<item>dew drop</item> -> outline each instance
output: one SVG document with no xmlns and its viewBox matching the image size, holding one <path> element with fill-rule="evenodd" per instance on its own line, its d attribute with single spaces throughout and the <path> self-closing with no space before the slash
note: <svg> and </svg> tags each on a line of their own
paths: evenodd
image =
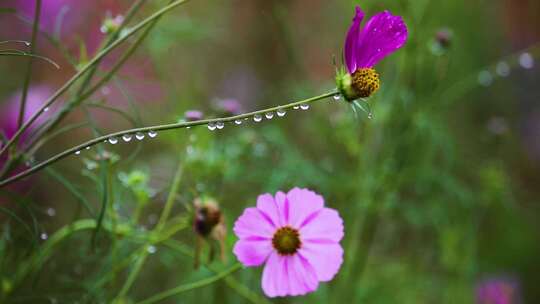
<svg viewBox="0 0 540 304">
<path fill-rule="evenodd" d="M 101 89 L 101 93 L 104 95 L 109 95 L 111 91 L 111 89 L 107 86 L 103 86 Z"/>
<path fill-rule="evenodd" d="M 502 61 L 497 64 L 496 69 L 497 74 L 502 77 L 507 77 L 510 73 L 510 67 L 507 62 Z"/>
<path fill-rule="evenodd" d="M 27 41 L 26 41 L 23 43 L 27 46 L 31 46 L 31 43 Z"/>
<path fill-rule="evenodd" d="M 100 28 L 100 32 L 103 34 L 106 34 L 108 31 L 107 27 L 104 25 L 103 24 Z"/>
<path fill-rule="evenodd" d="M 88 146 L 84 149 L 88 150 L 92 147 L 90 146 Z"/>
<path fill-rule="evenodd" d="M 238 125 L 242 124 L 242 120 L 238 119 L 237 119 L 233 122 L 237 125 Z"/>
<path fill-rule="evenodd" d="M 368 116 L 367 115 L 368 119 L 373 119 L 373 115 L 371 112 L 367 114 L 369 115 Z"/>
<path fill-rule="evenodd" d="M 81 153 L 81 151 L 79 150 L 74 153 L 76 155 L 80 155 Z"/>
<path fill-rule="evenodd" d="M 210 131 L 212 131 L 216 129 L 216 124 L 212 122 L 209 122 L 207 126 Z"/>
<path fill-rule="evenodd" d="M 534 59 L 530 53 L 522 53 L 519 58 L 519 62 L 520 66 L 526 69 L 530 69 L 534 67 Z"/>
<path fill-rule="evenodd" d="M 146 135 L 141 132 L 137 132 L 135 135 L 136 139 L 139 140 L 143 140 L 145 136 Z"/>
<path fill-rule="evenodd" d="M 225 125 L 224 124 L 222 121 L 220 121 L 216 123 L 216 128 L 219 129 L 223 129 Z"/>
<path fill-rule="evenodd" d="M 300 108 L 303 110 L 308 110 L 310 106 L 308 105 L 310 104 L 304 104 L 300 105 Z"/>
<path fill-rule="evenodd" d="M 46 210 L 47 215 L 51 217 L 55 216 L 56 214 L 56 210 L 54 208 L 50 207 Z"/>
<path fill-rule="evenodd" d="M 293 109 L 297 110 L 298 108 L 299 110 L 299 106 L 294 106 Z"/>
<path fill-rule="evenodd" d="M 47 112 L 49 109 L 49 107 L 45 107 L 43 110 L 43 112 Z"/>
<path fill-rule="evenodd" d="M 262 121 L 262 116 L 258 114 L 256 114 L 253 116 L 253 120 L 256 122 L 258 122 Z"/>
<path fill-rule="evenodd" d="M 266 111 L 265 116 L 267 119 L 272 119 L 274 117 L 274 113 L 272 112 L 267 112 Z"/>
<path fill-rule="evenodd" d="M 151 254 L 152 254 L 156 253 L 157 249 L 155 246 L 151 245 L 147 247 L 147 252 Z"/>
<path fill-rule="evenodd" d="M 156 137 L 158 133 L 155 131 L 152 130 L 148 132 L 148 136 L 151 138 L 155 138 Z"/>
<path fill-rule="evenodd" d="M 49 239 L 48 238 L 48 237 L 47 233 L 44 232 L 40 234 L 40 238 L 43 240 Z"/>
<path fill-rule="evenodd" d="M 286 111 L 283 109 L 278 109 L 276 112 L 279 117 L 282 117 L 286 115 Z"/>
<path fill-rule="evenodd" d="M 339 101 L 341 98 L 341 94 L 338 93 L 334 95 L 333 98 L 334 100 Z"/>
<path fill-rule="evenodd" d="M 493 78 L 492 74 L 489 71 L 485 70 L 486 71 L 481 71 L 478 76 L 478 80 L 479 84 L 486 87 L 492 84 Z"/>
<path fill-rule="evenodd" d="M 110 137 L 108 140 L 109 143 L 114 145 L 114 144 L 118 143 L 118 139 L 115 137 Z"/>
<path fill-rule="evenodd" d="M 122 137 L 122 139 L 126 142 L 130 142 L 132 138 L 132 135 L 130 134 L 124 134 Z"/>
</svg>

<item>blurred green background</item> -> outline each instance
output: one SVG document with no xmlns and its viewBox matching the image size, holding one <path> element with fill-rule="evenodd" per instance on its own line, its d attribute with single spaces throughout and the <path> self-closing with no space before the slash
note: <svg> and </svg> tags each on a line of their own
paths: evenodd
<svg viewBox="0 0 540 304">
<path fill-rule="evenodd" d="M 288 111 L 286 117 L 226 126 L 223 130 L 209 131 L 205 126 L 161 132 L 156 138 L 101 145 L 55 164 L 18 183 L 0 189 L 0 273 L 2 302 L 16 303 L 135 303 L 171 288 L 213 276 L 237 262 L 231 250 L 236 239 L 230 228 L 244 208 L 255 205 L 257 194 L 305 186 L 323 195 L 327 205 L 338 210 L 346 223 L 344 240 L 345 261 L 336 278 L 305 298 L 266 299 L 260 287 L 261 268 L 244 268 L 223 280 L 164 299 L 162 303 L 500 303 L 477 301 L 479 286 L 494 277 L 511 284 L 513 303 L 539 303 L 538 274 L 540 270 L 540 169 L 540 76 L 537 59 L 540 30 L 540 2 L 531 0 L 351 1 L 292 0 L 288 1 L 191 1 L 166 14 L 112 79 L 70 113 L 54 130 L 66 130 L 23 157 L 28 166 L 99 135 L 139 126 L 170 123 L 183 119 L 186 110 L 200 110 L 207 117 L 218 117 L 229 111 L 252 111 L 318 95 L 335 88 L 333 56 L 341 63 L 342 44 L 357 4 L 370 16 L 385 9 L 404 18 L 410 33 L 406 46 L 377 66 L 383 88 L 370 99 L 373 119 L 361 112 L 356 118 L 348 103 L 330 98 L 313 103 L 308 111 Z M 134 1 L 92 1 L 42 0 L 41 33 L 35 45 L 36 53 L 60 63 L 61 69 L 36 59 L 31 69 L 28 103 L 40 105 L 96 53 L 100 44 L 111 32 L 102 27 L 104 21 L 125 14 Z M 201 254 L 204 265 L 194 270 L 196 234 L 190 229 L 194 198 L 211 197 L 219 203 L 228 227 L 226 261 L 207 261 L 208 245 Z M 29 58 L 0 56 L 0 115 L 5 136 L 17 115 L 8 109 L 19 102 Z M 0 1 L 0 40 L 31 40 L 34 1 Z M 93 81 L 105 76 L 137 37 L 131 38 L 102 62 Z M 167 199 L 174 201 L 170 222 L 176 233 L 156 232 L 156 224 Z M 143 1 L 128 28 L 167 4 L 166 0 Z M 49 119 L 76 95 L 79 81 L 48 114 Z M 175 174 L 180 178 L 177 192 L 169 195 Z M 5 43 L 0 49 L 25 49 L 25 45 Z M 222 108 L 226 99 L 236 100 L 235 109 Z M 102 226 L 96 232 L 95 223 L 104 207 Z M 30 131 L 37 134 L 46 122 L 40 120 Z M 23 160 L 13 173 L 25 168 Z"/>
</svg>

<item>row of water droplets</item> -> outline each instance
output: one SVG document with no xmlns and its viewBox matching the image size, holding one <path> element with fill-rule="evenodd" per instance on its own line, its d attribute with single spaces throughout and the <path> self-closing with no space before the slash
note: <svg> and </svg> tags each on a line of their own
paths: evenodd
<svg viewBox="0 0 540 304">
<path fill-rule="evenodd" d="M 519 65 L 520 66 L 525 69 L 532 69 L 535 63 L 534 58 L 530 53 L 526 52 L 519 55 L 518 61 Z M 502 77 L 506 77 L 510 76 L 511 68 L 510 64 L 505 61 L 499 61 L 495 67 L 494 71 L 497 77 L 498 76 Z M 494 80 L 494 76 L 492 71 L 488 70 L 482 70 L 478 75 L 478 83 L 481 85 L 486 87 L 491 85 Z"/>
<path fill-rule="evenodd" d="M 152 130 L 146 133 L 146 134 L 142 132 L 138 132 L 134 134 L 125 134 L 121 136 L 121 140 L 125 142 L 129 142 L 134 138 L 138 140 L 143 140 L 147 134 L 149 138 L 154 138 L 159 134 L 155 131 Z M 118 137 L 114 136 L 112 136 L 107 139 L 104 140 L 104 143 L 109 143 L 113 145 L 117 144 L 120 141 Z M 81 154 L 81 150 L 75 151 L 75 155 L 79 155 Z M 88 146 L 84 149 L 89 150 L 91 146 Z"/>
<path fill-rule="evenodd" d="M 275 111 L 269 111 L 264 113 L 264 115 L 260 114 L 254 114 L 251 118 L 256 123 L 263 121 L 263 117 L 269 120 L 275 117 L 275 116 L 279 117 L 283 117 L 287 114 L 285 108 L 280 108 Z M 225 122 L 221 121 L 215 122 L 208 122 L 207 126 L 209 130 L 213 131 L 217 129 L 220 130 L 225 127 Z M 246 121 L 251 119 L 247 117 L 242 119 L 235 119 L 234 122 L 235 125 L 240 125 Z M 306 103 L 298 106 L 294 106 L 293 109 L 300 109 L 305 110 L 309 109 L 309 104 Z"/>
</svg>

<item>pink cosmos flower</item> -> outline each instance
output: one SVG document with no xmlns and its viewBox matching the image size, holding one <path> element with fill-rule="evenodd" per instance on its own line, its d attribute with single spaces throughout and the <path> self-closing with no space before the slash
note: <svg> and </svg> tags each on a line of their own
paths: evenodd
<svg viewBox="0 0 540 304">
<path fill-rule="evenodd" d="M 390 12 L 386 11 L 377 14 L 368 20 L 364 27 L 361 27 L 361 23 L 364 17 L 364 13 L 357 5 L 355 15 L 353 21 L 346 38 L 344 48 L 344 57 L 346 66 L 348 73 L 343 73 L 338 76 L 338 88 L 348 101 L 371 96 L 379 87 L 379 75 L 373 68 L 378 62 L 404 45 L 407 39 L 408 35 L 407 27 L 400 16 L 394 16 Z"/>
<path fill-rule="evenodd" d="M 11 138 L 16 132 L 21 100 L 22 92 L 18 91 L 9 97 L 0 107 L 0 125 L 1 131 L 7 138 Z M 54 92 L 49 86 L 43 85 L 35 85 L 28 88 L 28 91 L 26 101 L 25 112 L 23 118 L 26 122 L 35 112 L 39 110 L 48 97 Z M 24 141 L 26 135 L 37 127 L 45 122 L 50 115 L 50 112 L 39 117 L 35 123 L 23 134 L 22 139 Z"/>
<path fill-rule="evenodd" d="M 494 277 L 481 281 L 476 288 L 476 304 L 516 304 L 521 303 L 520 298 L 519 287 L 517 281 L 511 278 L 499 277 Z"/>
<path fill-rule="evenodd" d="M 262 288 L 265 294 L 270 297 L 303 295 L 316 290 L 320 282 L 330 281 L 337 273 L 343 261 L 343 249 L 339 243 L 343 236 L 343 222 L 336 210 L 324 207 L 324 201 L 323 197 L 314 192 L 307 189 L 294 188 L 286 194 L 282 192 L 277 192 L 275 197 L 270 194 L 263 194 L 258 197 L 256 207 L 247 208 L 234 224 L 234 231 L 239 239 L 236 243 L 233 251 L 240 262 L 246 266 L 258 266 L 265 263 L 262 280 Z"/>
</svg>

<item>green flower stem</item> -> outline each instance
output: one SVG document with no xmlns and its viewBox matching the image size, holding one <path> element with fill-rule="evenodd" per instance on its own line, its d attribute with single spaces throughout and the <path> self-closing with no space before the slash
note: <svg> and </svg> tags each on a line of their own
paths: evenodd
<svg viewBox="0 0 540 304">
<path fill-rule="evenodd" d="M 112 137 L 119 138 L 123 135 L 128 134 L 133 134 L 139 132 L 143 133 L 151 131 L 162 131 L 196 126 L 219 122 L 232 122 L 235 120 L 248 118 L 254 115 L 262 115 L 267 112 L 276 111 L 279 109 L 288 109 L 293 107 L 327 98 L 337 94 L 336 89 L 321 95 L 283 105 L 238 115 L 220 118 L 197 120 L 199 121 L 183 122 L 130 129 L 113 133 L 103 136 L 101 136 L 66 150 L 18 174 L 3 180 L 0 183 L 0 187 L 5 186 L 34 173 L 64 158 L 74 154 L 76 152 L 105 141 Z"/>
<path fill-rule="evenodd" d="M 190 1 L 188 0 L 177 0 L 159 10 L 129 30 L 122 36 L 100 52 L 89 62 L 82 68 L 58 90 L 48 99 L 45 102 L 39 110 L 33 115 L 22 125 L 11 139 L 4 145 L 0 151 L 0 156 L 18 140 L 22 133 L 27 130 L 30 125 L 42 114 L 44 109 L 51 106 L 57 98 L 69 89 L 84 73 L 88 71 L 104 57 L 113 50 L 140 30 L 164 14 L 176 7 Z"/>
<path fill-rule="evenodd" d="M 149 304 L 157 302 L 172 296 L 174 296 L 184 292 L 203 287 L 211 284 L 221 279 L 226 277 L 242 268 L 242 264 L 235 264 L 234 266 L 213 276 L 196 282 L 180 285 L 176 287 L 163 292 L 157 294 L 147 299 L 137 303 L 138 304 Z"/>
<path fill-rule="evenodd" d="M 179 159 L 179 163 L 177 167 L 173 181 L 164 207 L 161 213 L 160 218 L 154 229 L 153 234 L 159 235 L 163 229 L 165 225 L 170 213 L 176 197 L 180 184 L 183 171 L 183 168 L 181 164 L 181 159 Z M 116 298 L 111 302 L 116 303 L 120 299 L 125 296 L 135 281 L 140 272 L 145 261 L 148 256 L 148 251 L 144 250 L 137 260 L 135 265 L 129 275 L 126 281 L 122 287 Z M 144 246 L 145 247 L 152 245 L 152 241 L 148 241 Z M 169 237 L 168 235 L 165 239 Z"/>
<path fill-rule="evenodd" d="M 34 58 L 30 57 L 26 68 L 26 72 L 23 85 L 21 100 L 18 119 L 17 126 L 19 129 L 23 123 L 27 97 L 32 71 L 33 59 Z M 35 0 L 35 12 L 34 17 L 31 37 L 30 52 L 32 55 L 35 51 L 36 40 L 39 30 L 39 24 L 41 12 L 41 0 Z"/>
</svg>

